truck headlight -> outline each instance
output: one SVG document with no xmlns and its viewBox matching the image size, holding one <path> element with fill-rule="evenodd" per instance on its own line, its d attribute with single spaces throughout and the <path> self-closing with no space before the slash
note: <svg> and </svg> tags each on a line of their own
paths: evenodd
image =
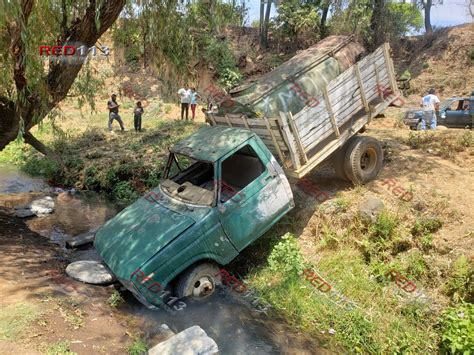
<svg viewBox="0 0 474 355">
<path fill-rule="evenodd" d="M 410 119 L 414 118 L 415 117 L 415 113 L 408 113 L 407 118 Z"/>
</svg>

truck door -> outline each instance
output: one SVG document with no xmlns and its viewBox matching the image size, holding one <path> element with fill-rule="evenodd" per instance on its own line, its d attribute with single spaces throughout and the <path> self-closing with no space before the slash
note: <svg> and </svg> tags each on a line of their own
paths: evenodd
<svg viewBox="0 0 474 355">
<path fill-rule="evenodd" d="M 445 123 L 447 127 L 464 127 L 463 122 L 465 121 L 464 117 L 463 102 L 465 100 L 461 100 L 455 99 L 451 104 L 446 110 L 446 116 Z"/>
<path fill-rule="evenodd" d="M 280 178 L 275 170 L 254 140 L 250 139 L 232 152 L 221 159 L 218 165 L 219 188 L 218 201 L 219 218 L 225 232 L 237 250 L 241 250 L 260 236 L 268 229 L 284 214 L 289 210 L 290 200 L 285 191 Z"/>
</svg>

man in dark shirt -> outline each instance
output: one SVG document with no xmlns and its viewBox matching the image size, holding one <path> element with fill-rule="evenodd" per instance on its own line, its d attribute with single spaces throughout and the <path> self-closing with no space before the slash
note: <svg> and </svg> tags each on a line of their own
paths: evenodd
<svg viewBox="0 0 474 355">
<path fill-rule="evenodd" d="M 107 104 L 109 111 L 109 115 L 108 128 L 112 133 L 112 123 L 114 119 L 117 120 L 120 126 L 122 131 L 124 131 L 124 126 L 120 116 L 118 113 L 120 104 L 119 106 L 117 102 L 116 101 L 116 94 L 112 94 L 111 99 Z"/>
</svg>

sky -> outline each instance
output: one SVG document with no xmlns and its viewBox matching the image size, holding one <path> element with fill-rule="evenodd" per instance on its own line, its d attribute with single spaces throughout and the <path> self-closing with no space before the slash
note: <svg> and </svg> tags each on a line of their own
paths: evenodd
<svg viewBox="0 0 474 355">
<path fill-rule="evenodd" d="M 468 13 L 468 8 L 469 0 L 444 0 L 442 5 L 437 5 L 432 8 L 431 16 L 432 26 L 441 26 L 441 27 L 457 25 L 459 24 L 473 22 L 473 20 Z M 249 24 L 253 21 L 259 19 L 260 0 L 246 0 L 247 7 L 249 7 Z M 276 13 L 273 10 L 273 15 Z"/>
</svg>

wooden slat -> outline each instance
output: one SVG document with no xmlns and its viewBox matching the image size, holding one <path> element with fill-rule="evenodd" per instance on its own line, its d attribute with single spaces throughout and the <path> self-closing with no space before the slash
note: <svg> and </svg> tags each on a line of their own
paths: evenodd
<svg viewBox="0 0 474 355">
<path fill-rule="evenodd" d="M 232 127 L 232 124 L 228 115 L 226 114 L 224 114 L 224 116 L 229 126 Z"/>
<path fill-rule="evenodd" d="M 293 116 L 291 112 L 288 112 L 288 119 L 289 123 L 294 135 L 297 145 L 305 163 L 308 161 L 305 150 L 302 143 L 297 129 L 294 122 Z"/>
<path fill-rule="evenodd" d="M 279 121 L 282 132 L 282 134 L 289 149 L 289 152 L 293 166 L 295 169 L 299 169 L 301 166 L 298 153 L 294 143 L 294 137 L 293 137 L 291 132 L 290 132 L 288 124 L 285 113 L 284 113 L 280 111 L 280 119 Z"/>
<path fill-rule="evenodd" d="M 249 131 L 250 129 L 249 125 L 247 121 L 247 117 L 244 116 L 242 119 L 245 126 Z"/>
<path fill-rule="evenodd" d="M 206 115 L 209 119 L 211 123 L 211 125 L 215 126 L 217 125 L 213 113 L 209 113 L 211 114 L 206 114 Z"/>
<path fill-rule="evenodd" d="M 279 145 L 273 132 L 270 126 L 270 124 L 267 118 L 265 116 L 264 120 L 267 126 L 267 129 L 270 135 L 273 142 L 273 144 L 278 153 L 278 157 L 279 156 L 281 161 L 284 161 L 284 157 L 280 149 Z"/>
<path fill-rule="evenodd" d="M 388 72 L 389 72 L 390 85 L 393 93 L 397 95 L 398 88 L 397 90 L 396 76 L 395 78 L 394 68 L 390 66 L 392 64 L 390 56 L 390 47 L 388 43 L 384 43 L 383 47 L 384 51 L 385 60 L 389 68 Z"/>
<path fill-rule="evenodd" d="M 324 97 L 326 105 L 326 108 L 329 114 L 330 119 L 333 127 L 334 133 L 335 131 L 336 136 L 340 137 L 340 133 L 336 123 L 335 117 L 332 111 L 331 105 L 328 94 L 326 89 L 324 89 L 323 92 Z"/>
</svg>

